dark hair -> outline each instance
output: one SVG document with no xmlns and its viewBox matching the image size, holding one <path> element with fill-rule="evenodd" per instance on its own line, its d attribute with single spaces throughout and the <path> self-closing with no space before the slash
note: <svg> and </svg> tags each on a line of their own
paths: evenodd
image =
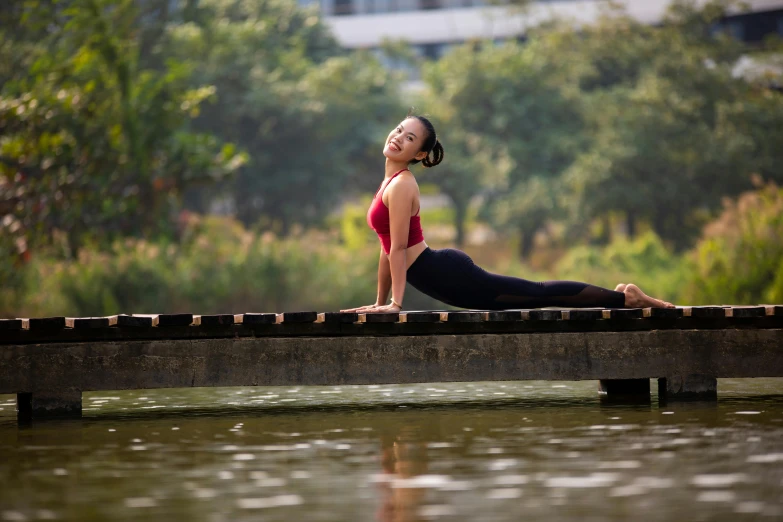
<svg viewBox="0 0 783 522">
<path fill-rule="evenodd" d="M 420 160 L 425 168 L 431 168 L 441 163 L 444 157 L 444 151 L 443 147 L 437 138 L 435 130 L 433 125 L 426 117 L 415 115 L 409 113 L 406 119 L 417 119 L 425 127 L 427 134 L 424 140 L 421 150 L 427 153 L 427 156 L 421 160 L 412 159 L 411 164 L 417 164 Z"/>
</svg>

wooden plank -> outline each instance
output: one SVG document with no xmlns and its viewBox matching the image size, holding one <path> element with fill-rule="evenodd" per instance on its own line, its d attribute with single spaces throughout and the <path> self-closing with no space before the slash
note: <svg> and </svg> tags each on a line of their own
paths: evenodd
<svg viewBox="0 0 783 522">
<path fill-rule="evenodd" d="M 282 314 L 282 323 L 312 323 L 316 322 L 318 314 L 314 311 L 303 311 L 301 312 L 286 312 Z"/>
<path fill-rule="evenodd" d="M 0 330 L 20 330 L 24 329 L 24 323 L 22 319 L 0 319 Z"/>
<path fill-rule="evenodd" d="M 562 311 L 562 316 L 564 320 L 579 321 L 594 321 L 603 319 L 603 309 L 571 309 Z"/>
<path fill-rule="evenodd" d="M 504 310 L 500 311 L 492 311 L 484 313 L 484 320 L 490 322 L 511 322 L 518 321 L 522 320 L 522 315 L 521 311 Z"/>
<path fill-rule="evenodd" d="M 726 309 L 726 316 L 736 318 L 749 318 L 764 317 L 766 314 L 766 309 L 762 306 L 734 306 Z"/>
<path fill-rule="evenodd" d="M 621 320 L 640 319 L 644 317 L 643 309 L 639 308 L 635 308 L 631 309 L 608 309 L 603 311 L 604 319 L 617 320 Z"/>
<path fill-rule="evenodd" d="M 761 305 L 765 307 L 767 317 L 768 316 L 773 316 L 777 317 L 779 316 L 783 316 L 783 305 Z"/>
<path fill-rule="evenodd" d="M 63 329 L 67 327 L 67 322 L 65 317 L 47 317 L 43 318 L 29 318 L 29 330 L 46 330 Z"/>
<path fill-rule="evenodd" d="M 643 313 L 645 318 L 657 319 L 675 319 L 680 318 L 684 316 L 684 308 L 647 308 L 643 309 Z"/>
<path fill-rule="evenodd" d="M 483 322 L 482 312 L 467 311 L 469 312 L 447 312 L 446 322 L 461 323 L 472 323 Z"/>
<path fill-rule="evenodd" d="M 327 312 L 323 314 L 324 316 L 324 322 L 331 324 L 335 323 L 340 324 L 349 324 L 358 322 L 359 318 L 359 314 L 354 312 Z"/>
<path fill-rule="evenodd" d="M 441 317 L 439 312 L 419 311 L 409 312 L 405 313 L 406 319 L 404 320 L 408 323 L 437 323 L 441 321 Z"/>
<path fill-rule="evenodd" d="M 0 333 L 0 346 L 16 344 L 38 344 L 72 342 L 111 342 L 137 340 L 166 340 L 185 339 L 278 337 L 292 338 L 303 336 L 311 337 L 346 336 L 367 337 L 376 335 L 391 336 L 441 335 L 456 336 L 473 334 L 538 333 L 628 332 L 632 331 L 710 329 L 739 329 L 748 330 L 783 329 L 783 316 L 770 316 L 742 319 L 727 317 L 720 319 L 681 318 L 616 321 L 538 321 L 522 320 L 504 322 L 458 323 L 439 322 L 439 313 L 431 314 L 428 323 L 416 323 L 416 316 L 410 312 L 414 321 L 386 324 L 320 324 L 314 323 L 279 325 L 272 324 L 250 325 L 238 325 L 228 328 L 202 328 L 189 326 L 160 328 L 152 327 L 149 316 L 144 318 L 147 326 L 135 328 L 126 327 L 82 329 L 7 330 Z M 126 318 L 118 317 L 118 324 L 122 324 Z"/>
<path fill-rule="evenodd" d="M 114 315 L 115 316 L 95 317 L 73 318 L 73 328 L 81 329 L 82 328 L 105 328 L 117 326 L 118 316 Z"/>
<path fill-rule="evenodd" d="M 230 326 L 236 323 L 234 314 L 212 314 L 210 315 L 201 315 L 201 326 Z"/>
<path fill-rule="evenodd" d="M 700 318 L 721 318 L 726 317 L 726 313 L 724 307 L 712 306 L 696 306 L 691 308 L 691 317 Z"/>
<path fill-rule="evenodd" d="M 359 314 L 365 316 L 364 322 L 369 323 L 395 323 L 399 322 L 400 316 L 399 312 L 391 312 L 387 313 L 377 313 Z"/>
<path fill-rule="evenodd" d="M 117 316 L 117 326 L 122 327 L 156 327 L 158 324 L 158 315 L 126 315 L 122 314 Z"/>
<path fill-rule="evenodd" d="M 562 310 L 540 310 L 529 310 L 529 320 L 534 321 L 553 321 L 562 320 Z"/>
<path fill-rule="evenodd" d="M 276 324 L 277 314 L 273 313 L 246 313 L 242 315 L 242 324 L 247 325 L 257 325 Z"/>
<path fill-rule="evenodd" d="M 188 326 L 194 323 L 194 314 L 160 314 L 158 317 L 158 327 Z"/>
</svg>

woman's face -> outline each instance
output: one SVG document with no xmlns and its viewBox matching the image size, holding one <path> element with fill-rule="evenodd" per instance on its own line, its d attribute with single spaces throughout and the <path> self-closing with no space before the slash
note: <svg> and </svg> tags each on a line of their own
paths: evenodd
<svg viewBox="0 0 783 522">
<path fill-rule="evenodd" d="M 419 160 L 426 157 L 426 153 L 420 150 L 426 136 L 426 130 L 419 120 L 415 118 L 407 118 L 398 124 L 389 134 L 383 150 L 384 156 L 391 160 L 407 163 L 415 159 Z"/>
</svg>

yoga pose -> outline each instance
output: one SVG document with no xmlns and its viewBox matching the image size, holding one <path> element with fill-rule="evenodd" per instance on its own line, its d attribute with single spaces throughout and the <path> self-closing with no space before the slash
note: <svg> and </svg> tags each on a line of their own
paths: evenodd
<svg viewBox="0 0 783 522">
<path fill-rule="evenodd" d="M 634 284 L 618 284 L 614 291 L 584 283 L 572 281 L 556 281 L 536 282 L 490 273 L 475 265 L 469 256 L 456 249 L 431 250 L 425 242 L 419 214 L 419 188 L 408 166 L 421 162 L 425 168 L 435 167 L 443 160 L 444 150 L 430 121 L 422 116 L 408 116 L 388 135 L 383 152 L 385 159 L 385 176 L 370 206 L 367 216 L 368 225 L 378 234 L 381 244 L 378 272 L 377 298 L 375 304 L 342 311 L 365 313 L 396 312 L 402 309 L 406 281 L 423 293 L 447 304 L 461 308 L 491 310 L 547 307 L 551 306 L 566 307 L 628 308 L 654 307 L 671 308 L 673 304 L 647 296 Z M 391 304 L 386 303 L 391 289 Z"/>
</svg>

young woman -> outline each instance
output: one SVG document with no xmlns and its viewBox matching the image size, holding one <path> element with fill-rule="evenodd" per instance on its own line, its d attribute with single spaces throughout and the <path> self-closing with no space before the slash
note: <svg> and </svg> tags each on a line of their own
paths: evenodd
<svg viewBox="0 0 783 522">
<path fill-rule="evenodd" d="M 461 308 L 491 310 L 547 307 L 552 306 L 567 307 L 626 308 L 659 307 L 672 308 L 672 304 L 648 296 L 633 284 L 619 284 L 614 291 L 584 283 L 571 281 L 533 282 L 518 278 L 492 274 L 479 267 L 463 252 L 453 249 L 431 250 L 425 242 L 419 216 L 420 198 L 418 186 L 408 166 L 421 162 L 424 167 L 434 167 L 443 160 L 444 150 L 430 121 L 421 116 L 408 116 L 389 134 L 382 153 L 386 156 L 385 176 L 368 211 L 367 222 L 379 236 L 381 244 L 378 272 L 377 300 L 374 304 L 342 311 L 365 313 L 398 312 L 402 308 L 406 281 L 421 292 L 447 304 Z M 391 304 L 386 303 L 391 290 Z"/>
</svg>

